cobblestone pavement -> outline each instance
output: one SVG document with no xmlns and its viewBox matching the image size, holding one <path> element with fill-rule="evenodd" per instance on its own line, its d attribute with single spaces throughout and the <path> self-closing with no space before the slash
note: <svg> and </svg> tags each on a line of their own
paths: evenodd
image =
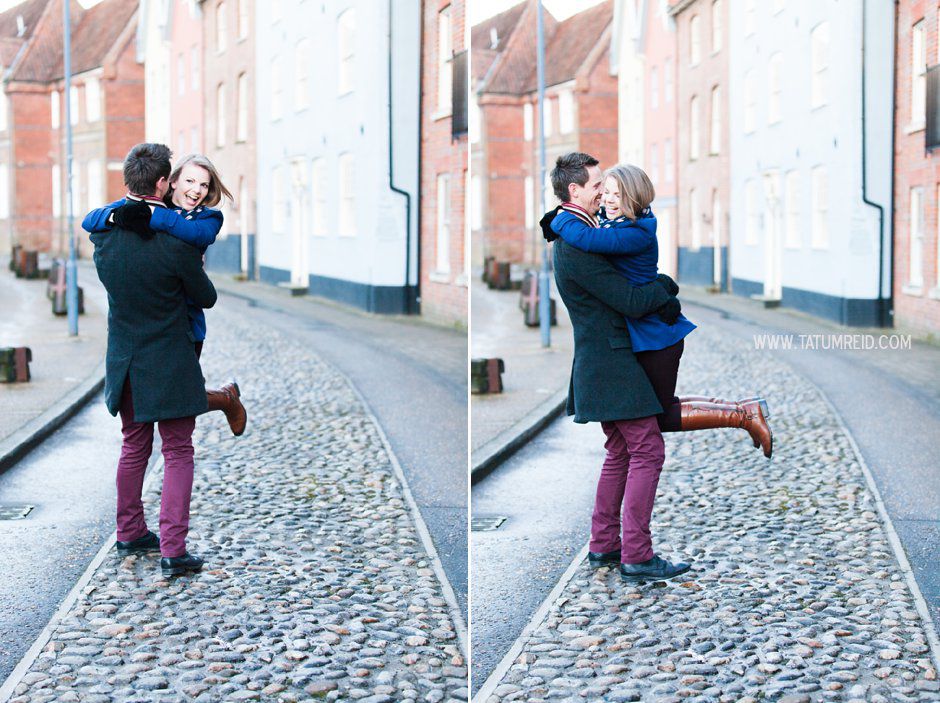
<svg viewBox="0 0 940 703">
<path fill-rule="evenodd" d="M 200 418 L 194 439 L 197 450 L 189 550 L 207 560 L 202 573 L 167 581 L 159 575 L 159 554 L 121 559 L 111 551 L 13 693 L 12 703 L 136 701 L 302 700 L 425 701 L 466 700 L 467 671 L 452 616 L 379 434 L 347 381 L 294 340 L 223 309 L 215 312 L 203 359 L 204 374 L 211 385 L 236 372 L 249 413 L 249 427 L 243 438 L 232 438 L 221 415 Z M 153 482 L 144 499 L 152 530 L 158 526 L 159 482 Z"/>
<path fill-rule="evenodd" d="M 727 394 L 728 389 L 758 390 L 770 400 L 776 444 L 772 463 L 751 447 L 743 432 L 729 430 L 667 435 L 667 463 L 662 475 L 653 524 L 655 546 L 660 555 L 693 559 L 693 572 L 683 581 L 631 586 L 622 583 L 615 569 L 592 570 L 583 562 L 485 701 L 593 700 L 598 701 L 871 701 L 940 701 L 940 687 L 925 628 L 879 516 L 875 501 L 849 440 L 815 388 L 784 365 L 712 330 L 701 328 L 688 338 L 679 378 L 679 393 Z"/>
</svg>

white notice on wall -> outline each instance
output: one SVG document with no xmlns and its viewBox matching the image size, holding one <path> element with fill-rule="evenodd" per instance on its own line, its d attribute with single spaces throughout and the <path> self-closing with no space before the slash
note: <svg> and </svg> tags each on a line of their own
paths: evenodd
<svg viewBox="0 0 940 703">
<path fill-rule="evenodd" d="M 404 239 L 405 233 L 405 217 L 406 209 L 403 202 L 398 204 L 390 197 L 385 197 L 377 204 L 376 231 L 376 239 L 387 241 Z M 413 199 L 412 207 L 417 206 Z"/>
</svg>

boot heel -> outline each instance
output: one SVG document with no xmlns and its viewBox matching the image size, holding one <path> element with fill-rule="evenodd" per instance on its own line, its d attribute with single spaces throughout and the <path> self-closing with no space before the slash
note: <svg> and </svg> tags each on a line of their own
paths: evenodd
<svg viewBox="0 0 940 703">
<path fill-rule="evenodd" d="M 763 416 L 768 419 L 772 416 L 771 415 L 767 401 L 763 399 L 759 399 L 759 403 Z"/>
</svg>

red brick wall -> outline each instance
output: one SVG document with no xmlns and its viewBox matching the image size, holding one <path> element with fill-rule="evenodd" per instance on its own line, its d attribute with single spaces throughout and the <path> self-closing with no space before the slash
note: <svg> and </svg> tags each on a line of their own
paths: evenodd
<svg viewBox="0 0 940 703">
<path fill-rule="evenodd" d="M 10 210 L 13 242 L 29 249 L 49 252 L 53 247 L 52 237 L 53 227 L 51 212 L 51 167 L 54 150 L 51 131 L 51 118 L 49 96 L 44 86 L 12 86 L 9 96 L 11 109 L 10 118 L 11 153 L 10 176 L 11 183 Z"/>
<path fill-rule="evenodd" d="M 438 63 L 438 12 L 450 5 L 451 43 L 455 54 L 464 51 L 465 0 L 428 0 L 423 3 L 422 94 L 422 155 L 420 182 L 421 232 L 421 313 L 430 319 L 466 327 L 468 319 L 468 294 L 465 258 L 466 215 L 465 210 L 468 160 L 468 142 L 466 134 L 452 139 L 452 121 L 450 117 L 434 118 L 437 107 Z M 438 175 L 448 174 L 450 181 L 450 223 L 449 272 L 436 271 L 438 258 L 437 243 Z"/>
<path fill-rule="evenodd" d="M 922 0 L 901 0 L 897 7 L 898 15 L 896 58 L 896 104 L 894 226 L 894 269 L 893 276 L 895 323 L 898 328 L 936 336 L 940 331 L 940 281 L 937 268 L 939 227 L 937 196 L 940 183 L 940 150 L 925 152 L 925 129 L 910 132 L 911 118 L 911 41 L 913 24 L 925 18 L 925 34 L 927 65 L 938 63 L 938 38 L 937 34 L 938 8 L 936 3 Z M 910 276 L 910 196 L 913 187 L 923 187 L 924 229 L 922 244 L 922 271 L 923 285 L 919 291 L 907 287 Z"/>
</svg>

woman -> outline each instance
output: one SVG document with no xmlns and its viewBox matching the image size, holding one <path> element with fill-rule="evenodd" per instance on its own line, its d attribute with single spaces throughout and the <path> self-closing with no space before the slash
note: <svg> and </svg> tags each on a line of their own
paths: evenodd
<svg viewBox="0 0 940 703">
<path fill-rule="evenodd" d="M 207 248 L 214 243 L 223 223 L 223 213 L 215 208 L 225 196 L 233 203 L 233 196 L 225 186 L 212 162 L 205 155 L 193 154 L 182 159 L 170 173 L 169 188 L 163 199 L 168 208 L 154 207 L 148 223 L 142 224 L 152 230 L 165 232 L 196 247 L 204 254 Z M 240 400 L 239 385 L 233 381 L 217 389 L 206 389 L 208 409 L 223 411 L 235 436 L 243 434 L 247 420 L 247 414 Z M 126 203 L 124 198 L 87 213 L 81 225 L 90 233 L 108 231 L 114 224 L 115 211 Z M 203 309 L 187 298 L 187 308 L 197 359 L 201 354 L 206 336 L 206 321 Z"/>
</svg>

